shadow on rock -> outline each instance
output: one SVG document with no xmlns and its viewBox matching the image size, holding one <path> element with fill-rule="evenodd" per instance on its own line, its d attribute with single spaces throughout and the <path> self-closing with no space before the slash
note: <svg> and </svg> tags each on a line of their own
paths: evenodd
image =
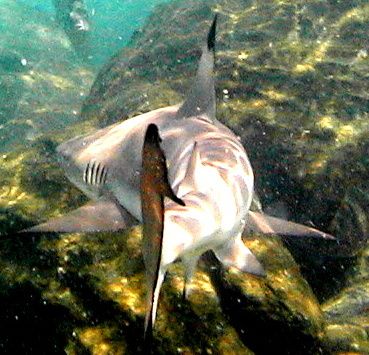
<svg viewBox="0 0 369 355">
<path fill-rule="evenodd" d="M 0 339 L 0 352 L 3 354 L 64 354 L 64 349 L 75 325 L 74 320 L 70 315 L 68 310 L 61 306 L 49 304 L 42 296 L 41 292 L 30 283 L 19 284 L 9 287 L 1 279 L 1 283 L 0 301 L 3 306 L 0 310 L 0 320 L 2 329 Z"/>
<path fill-rule="evenodd" d="M 295 297 L 299 297 L 299 290 L 295 295 L 291 293 L 285 294 L 286 290 L 275 285 L 267 279 L 260 279 L 262 294 L 252 294 L 246 290 L 249 286 L 244 286 L 242 279 L 246 278 L 245 274 L 234 279 L 229 272 L 222 268 L 218 261 L 211 253 L 206 253 L 206 262 L 210 268 L 210 276 L 219 296 L 221 308 L 238 334 L 241 340 L 253 351 L 257 354 L 324 354 L 323 346 L 320 337 L 323 330 L 323 323 L 319 312 L 305 313 L 309 306 L 318 307 L 313 297 L 303 294 L 306 299 L 303 308 L 298 309 L 293 304 Z M 296 290 L 300 287 L 298 279 L 293 282 L 297 286 Z M 272 271 L 280 273 L 276 270 Z"/>
</svg>

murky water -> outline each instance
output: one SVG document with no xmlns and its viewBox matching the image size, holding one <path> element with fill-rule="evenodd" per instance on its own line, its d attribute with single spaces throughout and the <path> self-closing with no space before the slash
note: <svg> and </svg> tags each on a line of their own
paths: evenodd
<svg viewBox="0 0 369 355">
<path fill-rule="evenodd" d="M 239 136 L 247 151 L 255 174 L 255 188 L 264 211 L 272 215 L 316 227 L 335 236 L 337 241 L 325 241 L 317 239 L 250 236 L 244 241 L 265 267 L 268 276 L 260 278 L 223 269 L 210 254 L 203 259 L 192 285 L 193 293 L 187 302 L 182 300 L 183 270 L 180 264 L 173 265 L 163 287 L 154 334 L 154 351 L 160 354 L 182 353 L 261 354 L 280 352 L 286 354 L 369 354 L 368 328 L 369 280 L 367 236 L 369 231 L 369 38 L 369 1 L 285 1 L 231 0 L 227 1 L 91 0 L 18 1 L 0 0 L 0 279 L 0 322 L 4 329 L 0 335 L 0 353 L 41 354 L 133 354 L 142 350 L 142 336 L 145 308 L 145 286 L 139 227 L 129 233 L 75 234 L 18 234 L 14 232 L 67 212 L 86 202 L 87 198 L 68 181 L 58 163 L 54 148 L 65 140 L 141 113 L 181 102 L 195 72 L 202 44 L 214 12 L 219 14 L 216 48 L 216 83 L 218 118 Z"/>
</svg>

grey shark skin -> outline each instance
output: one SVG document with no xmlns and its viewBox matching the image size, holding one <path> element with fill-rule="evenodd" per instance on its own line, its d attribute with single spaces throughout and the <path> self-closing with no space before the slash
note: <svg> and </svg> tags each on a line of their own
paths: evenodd
<svg viewBox="0 0 369 355">
<path fill-rule="evenodd" d="M 70 214 L 26 230 L 32 232 L 57 231 L 64 232 L 77 231 L 115 231 L 143 222 L 141 195 L 145 185 L 139 187 L 142 168 L 142 148 L 147 127 L 152 124 L 158 127 L 162 141 L 160 147 L 166 159 L 167 179 L 173 193 L 185 205 L 180 205 L 175 199 L 163 198 L 164 215 L 157 214 L 157 218 L 163 222 L 162 241 L 158 267 L 150 288 L 155 290 L 150 302 L 150 321 L 146 320 L 145 329 L 154 325 L 160 288 L 169 265 L 180 258 L 185 266 L 185 294 L 188 295 L 187 286 L 191 279 L 199 258 L 205 251 L 213 250 L 218 259 L 226 266 L 232 266 L 242 271 L 258 275 L 264 275 L 263 267 L 241 240 L 242 234 L 251 231 L 269 234 L 279 234 L 333 238 L 329 235 L 314 229 L 249 210 L 253 196 L 254 180 L 252 168 L 243 146 L 235 134 L 215 118 L 215 96 L 213 72 L 216 17 L 208 33 L 208 40 L 203 50 L 194 84 L 183 104 L 159 109 L 104 128 L 92 134 L 78 137 L 61 144 L 57 149 L 68 178 L 93 201 Z M 144 230 L 149 226 L 145 220 Z M 144 254 L 151 254 L 149 249 Z"/>
</svg>

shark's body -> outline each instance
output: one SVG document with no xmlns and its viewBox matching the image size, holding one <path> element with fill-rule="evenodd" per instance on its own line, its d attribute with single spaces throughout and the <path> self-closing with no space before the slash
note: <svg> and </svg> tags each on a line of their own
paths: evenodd
<svg viewBox="0 0 369 355">
<path fill-rule="evenodd" d="M 140 192 L 141 155 L 136 153 L 141 151 L 145 130 L 149 123 L 154 123 L 158 126 L 163 141 L 162 146 L 167 161 L 169 182 L 177 196 L 185 200 L 187 195 L 186 207 L 179 210 L 168 201 L 166 211 L 167 227 L 170 220 L 177 220 L 176 225 L 186 229 L 187 233 L 194 235 L 200 244 L 194 244 L 190 241 L 191 249 L 199 249 L 207 236 L 206 245 L 213 243 L 214 247 L 222 241 L 229 239 L 229 235 L 242 231 L 251 202 L 253 191 L 253 172 L 245 151 L 238 139 L 231 131 L 219 122 L 213 123 L 199 117 L 193 117 L 182 120 L 176 119 L 177 106 L 150 112 L 99 131 L 93 135 L 79 138 L 65 143 L 58 147 L 58 151 L 62 157 L 62 163 L 69 179 L 92 199 L 114 196 L 118 203 L 142 223 Z M 87 166 L 91 167 L 94 163 L 106 169 L 106 178 L 104 183 L 95 183 L 94 176 L 88 177 Z M 182 242 L 180 237 L 172 238 L 167 237 Z M 194 142 L 198 143 L 194 152 Z M 203 252 L 208 250 L 205 245 Z"/>
<path fill-rule="evenodd" d="M 186 266 L 185 285 L 189 282 L 199 258 L 205 251 L 213 250 L 220 261 L 227 266 L 233 266 L 243 271 L 259 275 L 264 274 L 263 268 L 252 253 L 242 242 L 241 236 L 245 229 L 266 233 L 307 235 L 330 237 L 318 230 L 249 211 L 254 189 L 254 178 L 252 168 L 244 148 L 235 134 L 215 119 L 215 95 L 213 75 L 215 27 L 215 20 L 209 32 L 207 45 L 203 51 L 194 85 L 183 104 L 156 110 L 105 128 L 90 135 L 78 137 L 60 145 L 57 149 L 68 178 L 94 201 L 69 214 L 32 228 L 28 231 L 101 231 L 122 229 L 144 220 L 147 235 L 151 221 L 158 220 L 151 225 L 162 228 L 162 246 L 154 253 L 157 270 L 147 270 L 152 294 L 146 322 L 146 328 L 154 323 L 160 288 L 169 265 L 180 258 Z M 140 190 L 143 160 L 141 155 L 146 129 L 151 123 L 158 127 L 162 141 L 160 146 L 166 159 L 167 169 L 165 174 L 171 190 L 185 205 L 181 205 L 171 199 L 163 199 L 163 216 L 159 216 L 161 208 L 156 209 L 155 202 L 142 206 L 141 202 L 143 186 Z M 150 264 L 150 251 L 147 247 L 144 251 L 146 266 Z"/>
</svg>

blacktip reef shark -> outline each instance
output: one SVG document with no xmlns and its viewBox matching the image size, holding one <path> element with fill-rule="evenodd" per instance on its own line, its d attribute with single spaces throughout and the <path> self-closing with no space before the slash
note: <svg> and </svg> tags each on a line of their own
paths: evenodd
<svg viewBox="0 0 369 355">
<path fill-rule="evenodd" d="M 61 162 L 70 181 L 83 191 L 92 201 L 66 215 L 28 229 L 27 232 L 84 232 L 117 231 L 128 228 L 139 223 L 143 223 L 143 250 L 148 286 L 148 297 L 145 324 L 145 336 L 149 339 L 155 320 L 160 289 L 169 265 L 177 260 L 181 260 L 185 266 L 184 296 L 188 295 L 188 285 L 195 270 L 199 257 L 208 250 L 212 250 L 223 265 L 256 275 L 265 275 L 263 267 L 242 241 L 241 235 L 252 231 L 260 233 L 333 238 L 329 235 L 313 228 L 265 215 L 261 212 L 251 212 L 250 207 L 254 192 L 254 177 L 252 168 L 244 148 L 235 134 L 216 119 L 216 104 L 213 73 L 217 16 L 215 17 L 207 37 L 194 82 L 183 104 L 158 109 L 99 130 L 93 134 L 77 137 L 62 144 L 57 148 Z"/>
</svg>

